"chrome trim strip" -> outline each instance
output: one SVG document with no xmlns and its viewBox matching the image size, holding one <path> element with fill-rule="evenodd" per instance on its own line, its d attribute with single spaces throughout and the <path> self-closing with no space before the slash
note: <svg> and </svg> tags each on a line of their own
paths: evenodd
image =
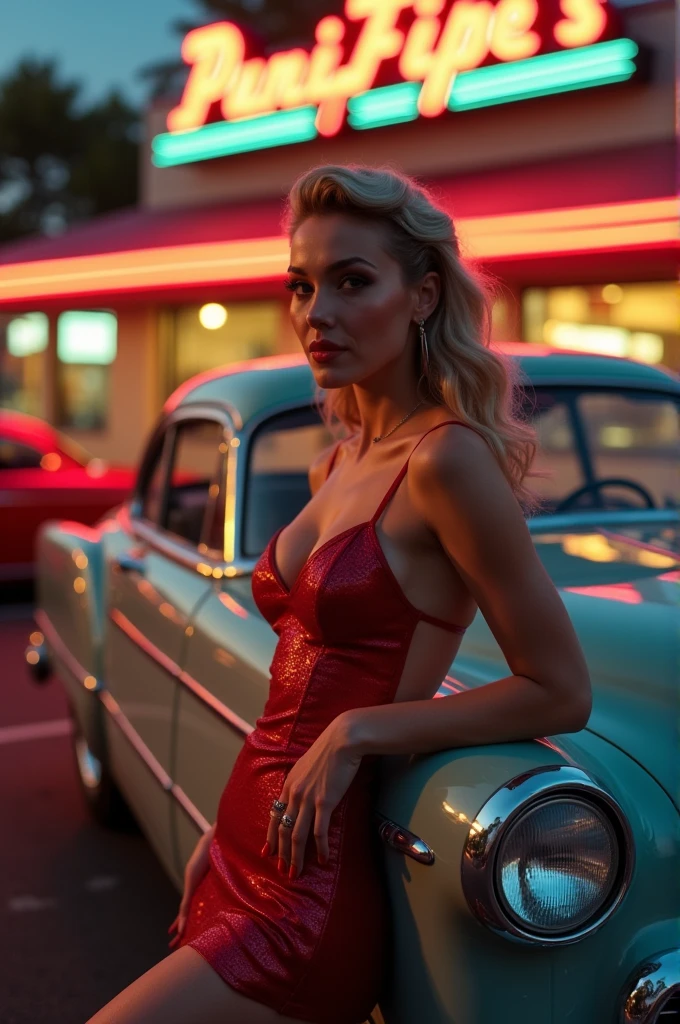
<svg viewBox="0 0 680 1024">
<path fill-rule="evenodd" d="M 109 692 L 105 692 L 100 695 L 102 703 L 131 746 L 154 777 L 164 791 L 174 798 L 178 805 L 187 815 L 199 831 L 206 832 L 211 827 L 209 823 L 179 785 L 174 782 L 141 738 L 128 719 L 113 696 Z"/>
<path fill-rule="evenodd" d="M 248 735 L 253 732 L 255 727 L 243 719 L 220 701 L 206 688 L 186 672 L 182 671 L 179 677 L 179 681 L 199 700 L 226 722 L 231 727 L 244 736 Z"/>
<path fill-rule="evenodd" d="M 664 524 L 676 524 L 680 522 L 680 512 L 670 509 L 641 509 L 639 510 L 595 510 L 567 512 L 550 515 L 543 514 L 528 518 L 526 522 L 531 533 L 554 532 L 567 531 L 581 527 L 598 527 L 634 525 L 653 526 Z"/>
<path fill-rule="evenodd" d="M 70 652 L 59 635 L 44 609 L 37 608 L 34 613 L 34 618 L 36 622 L 48 643 L 52 648 L 55 656 L 64 663 L 67 668 L 76 679 L 90 693 L 100 693 L 103 689 L 103 683 L 86 670 Z"/>
<path fill-rule="evenodd" d="M 117 608 L 112 608 L 109 613 L 110 620 L 146 655 L 174 678 L 178 678 L 181 671 L 179 665 L 162 652 L 159 648 L 146 638 L 138 628 Z"/>
<path fill-rule="evenodd" d="M 376 812 L 379 822 L 378 829 L 380 838 L 389 846 L 401 853 L 425 865 L 430 865 L 434 863 L 435 857 L 434 852 L 431 847 L 413 833 Z"/>
<path fill-rule="evenodd" d="M 228 400 L 220 398 L 209 400 L 204 398 L 192 403 L 190 392 L 184 400 L 167 414 L 169 419 L 170 417 L 181 418 L 181 414 L 195 416 L 197 409 L 206 408 L 213 411 L 225 412 L 230 418 L 236 430 L 241 430 L 243 426 L 243 421 L 239 410 Z M 195 386 L 200 387 L 201 381 Z"/>
<path fill-rule="evenodd" d="M 171 536 L 162 532 L 145 521 L 135 518 L 131 513 L 129 523 L 129 528 L 134 537 L 148 546 L 181 566 L 199 573 L 209 579 L 212 575 L 216 580 L 225 575 L 234 575 L 228 569 L 227 563 L 222 559 L 216 559 L 207 553 L 202 553 L 197 549 L 174 540 Z"/>
<path fill-rule="evenodd" d="M 136 752 L 165 791 L 170 793 L 195 826 L 204 832 L 211 828 L 210 824 L 187 796 L 180 786 L 173 781 L 138 734 L 114 697 L 104 689 L 102 681 L 96 681 L 96 687 L 86 687 L 88 692 L 97 693 L 99 700 Z M 76 679 L 84 685 L 84 680 L 93 678 L 68 651 L 45 611 L 38 608 L 34 614 L 35 621 L 57 657 L 62 660 Z M 240 732 L 250 732 L 253 728 L 228 709 L 188 675 L 179 672 L 180 679 L 190 690 L 212 710 Z M 135 633 L 141 635 L 123 614 L 115 610 L 111 614 L 112 621 L 136 643 Z M 174 663 L 146 640 L 142 650 L 169 671 Z M 162 656 L 162 660 L 154 658 L 156 652 Z"/>
<path fill-rule="evenodd" d="M 480 922 L 501 936 L 528 944 L 555 947 L 576 942 L 600 928 L 620 904 L 629 888 L 635 859 L 635 848 L 631 829 L 623 812 L 611 795 L 581 768 L 565 765 L 549 765 L 530 770 L 510 780 L 492 794 L 480 810 L 470 828 L 463 851 L 461 873 L 463 891 L 471 911 Z M 520 925 L 510 918 L 496 892 L 495 866 L 501 840 L 518 817 L 532 806 L 553 798 L 569 796 L 584 798 L 605 813 L 618 834 L 619 846 L 619 875 L 609 900 L 589 923 L 563 935 L 538 934 Z"/>
<path fill-rule="evenodd" d="M 112 609 L 109 615 L 112 622 L 146 655 L 169 674 L 173 678 L 180 683 L 209 709 L 241 735 L 248 735 L 255 728 L 244 720 L 218 699 L 206 688 L 185 671 L 143 635 L 139 629 L 118 609 Z"/>
<path fill-rule="evenodd" d="M 663 1024 L 663 1010 L 666 1003 L 673 995 L 680 995 L 680 948 L 672 948 L 652 956 L 636 967 L 625 986 L 618 1020 L 620 1024 Z"/>
<path fill-rule="evenodd" d="M 229 442 L 229 448 L 226 465 L 224 520 L 222 525 L 223 537 L 222 548 L 225 561 L 230 566 L 234 564 L 236 552 L 236 505 L 237 483 L 239 476 L 239 465 L 240 439 L 232 436 Z"/>
<path fill-rule="evenodd" d="M 112 719 L 119 728 L 130 744 L 165 791 L 170 792 L 173 787 L 172 779 L 141 738 L 121 709 L 114 697 L 107 691 L 103 691 L 100 695 L 100 700 Z"/>
</svg>

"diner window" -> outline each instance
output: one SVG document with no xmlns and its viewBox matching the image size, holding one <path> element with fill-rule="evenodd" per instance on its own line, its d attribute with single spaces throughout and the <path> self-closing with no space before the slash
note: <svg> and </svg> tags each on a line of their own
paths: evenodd
<svg viewBox="0 0 680 1024">
<path fill-rule="evenodd" d="M 58 417 L 60 426 L 85 430 L 96 430 L 105 428 L 107 424 L 110 392 L 110 367 L 116 356 L 117 348 L 117 318 L 111 311 L 68 311 L 60 315 L 57 322 L 58 390 Z"/>
<path fill-rule="evenodd" d="M 308 476 L 309 466 L 319 453 L 332 442 L 333 438 L 312 407 L 276 416 L 267 421 L 258 431 L 251 445 L 247 477 L 242 552 L 245 557 L 258 557 L 275 531 L 292 520 L 311 497 Z"/>
<path fill-rule="evenodd" d="M 45 416 L 45 397 L 44 393 L 45 371 L 45 353 L 47 349 L 49 324 L 47 315 L 40 312 L 32 312 L 17 316 L 0 316 L 0 406 L 40 417 Z"/>
<path fill-rule="evenodd" d="M 255 302 L 210 302 L 199 305 L 184 306 L 171 311 L 170 322 L 166 327 L 170 351 L 167 359 L 169 376 L 167 390 L 170 391 L 194 375 L 223 365 L 273 354 L 281 351 L 281 341 L 287 337 L 284 321 L 285 308 L 281 302 L 273 301 Z"/>
<path fill-rule="evenodd" d="M 662 364 L 678 372 L 680 367 L 680 294 L 677 282 L 620 283 L 608 282 L 588 285 L 525 289 L 522 296 L 523 335 L 527 342 L 544 343 L 554 347 L 628 357 L 649 364 Z"/>
<path fill-rule="evenodd" d="M 221 423 L 211 420 L 191 420 L 178 423 L 175 437 L 164 520 L 164 527 L 171 533 L 197 547 L 203 538 L 204 525 L 209 526 L 208 517 L 212 520 L 223 497 L 224 431 Z"/>
</svg>

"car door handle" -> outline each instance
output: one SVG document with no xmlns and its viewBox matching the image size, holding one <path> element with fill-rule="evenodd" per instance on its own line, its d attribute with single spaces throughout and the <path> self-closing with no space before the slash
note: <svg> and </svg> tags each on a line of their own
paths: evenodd
<svg viewBox="0 0 680 1024">
<path fill-rule="evenodd" d="M 127 554 L 122 554 L 116 559 L 114 563 L 119 570 L 123 572 L 134 572 L 144 576 L 146 569 L 144 561 Z"/>
</svg>

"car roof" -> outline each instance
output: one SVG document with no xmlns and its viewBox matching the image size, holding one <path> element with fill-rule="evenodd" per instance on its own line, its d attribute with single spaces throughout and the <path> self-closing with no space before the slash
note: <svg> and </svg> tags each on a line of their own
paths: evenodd
<svg viewBox="0 0 680 1024">
<path fill-rule="evenodd" d="M 190 378 L 169 397 L 165 404 L 165 412 L 193 404 L 220 404 L 230 411 L 238 429 L 249 420 L 279 406 L 312 401 L 315 393 L 315 382 L 306 357 L 301 353 L 264 357 L 219 367 Z M 533 385 L 582 385 L 650 389 L 680 394 L 680 376 L 665 367 L 648 365 L 627 358 L 555 349 L 545 345 L 506 342 L 493 347 L 498 351 L 517 360 L 522 374 Z M 275 374 L 276 390 L 272 392 L 272 374 Z"/>
<path fill-rule="evenodd" d="M 51 449 L 55 447 L 59 447 L 57 434 L 51 426 L 38 418 L 17 411 L 0 409 L 0 433 L 6 438 L 25 443 Z"/>
</svg>

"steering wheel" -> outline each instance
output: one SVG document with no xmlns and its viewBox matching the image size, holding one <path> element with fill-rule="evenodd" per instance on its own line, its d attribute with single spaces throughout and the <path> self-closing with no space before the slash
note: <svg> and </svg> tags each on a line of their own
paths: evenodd
<svg viewBox="0 0 680 1024">
<path fill-rule="evenodd" d="M 603 478 L 589 483 L 573 491 L 554 508 L 553 514 L 568 510 L 584 494 L 597 492 L 603 487 L 612 485 L 630 488 L 638 493 L 644 500 L 649 508 L 657 508 L 653 498 L 645 488 L 634 481 L 623 478 Z M 594 503 L 590 508 L 595 508 Z"/>
</svg>

